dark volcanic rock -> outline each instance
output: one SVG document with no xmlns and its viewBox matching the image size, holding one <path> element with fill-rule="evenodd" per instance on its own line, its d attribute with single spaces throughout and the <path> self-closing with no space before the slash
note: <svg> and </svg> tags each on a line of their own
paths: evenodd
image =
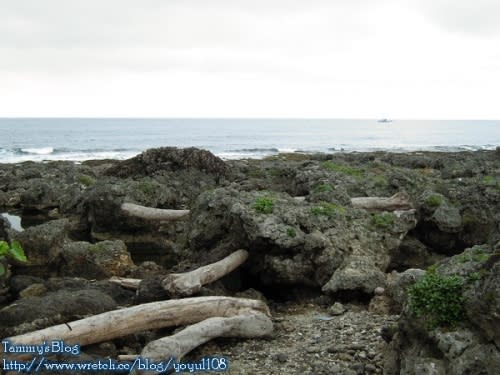
<svg viewBox="0 0 500 375">
<path fill-rule="evenodd" d="M 284 284 L 322 288 L 325 292 L 334 293 L 346 290 L 356 290 L 371 294 L 376 287 L 384 285 L 385 278 L 383 273 L 389 264 L 390 258 L 389 252 L 399 246 L 401 237 L 416 224 L 404 215 L 392 215 L 385 228 L 376 228 L 371 215 L 365 211 L 326 202 L 318 203 L 295 199 L 287 195 L 267 192 L 245 192 L 223 188 L 202 194 L 193 209 L 189 235 L 191 248 L 207 261 L 212 261 L 237 248 L 247 248 L 251 254 L 244 268 L 263 285 Z M 259 208 L 258 202 L 272 204 L 272 209 Z"/>
<path fill-rule="evenodd" d="M 8 220 L 2 216 L 0 216 L 0 240 L 6 240 L 7 238 L 7 234 L 6 230 L 10 228 L 10 224 Z"/>
<path fill-rule="evenodd" d="M 142 280 L 137 291 L 136 298 L 136 303 L 146 303 L 159 300 L 164 300 L 170 297 L 167 291 L 162 287 L 162 282 L 166 275 L 158 275 L 149 277 Z"/>
<path fill-rule="evenodd" d="M 185 169 L 195 169 L 210 174 L 222 177 L 228 173 L 228 168 L 222 160 L 208 151 L 195 148 L 189 148 L 163 147 L 148 150 L 133 158 L 120 162 L 116 165 L 108 169 L 105 174 L 112 176 L 123 177 L 140 177 L 157 175 L 164 171 L 170 172 Z"/>
<path fill-rule="evenodd" d="M 26 332 L 69 321 L 89 315 L 92 315 L 115 309 L 117 307 L 115 301 L 108 295 L 94 289 L 77 291 L 67 291 L 63 290 L 47 294 L 43 297 L 33 297 L 21 299 L 10 305 L 0 310 L 0 320 L 2 324 L 0 335 L 3 337 Z"/>
<path fill-rule="evenodd" d="M 416 268 L 425 269 L 431 265 L 442 259 L 444 255 L 432 253 L 424 244 L 412 235 L 410 234 L 403 239 L 401 244 L 391 255 L 391 263 L 389 267 L 390 269 L 394 269 L 399 271 L 411 268 Z"/>
<path fill-rule="evenodd" d="M 61 253 L 62 259 L 60 274 L 64 276 L 74 276 L 92 279 L 99 279 L 108 278 L 112 276 L 124 276 L 128 273 L 134 265 L 124 243 L 119 241 L 104 241 L 93 244 L 86 242 L 72 242 L 64 245 Z"/>
<path fill-rule="evenodd" d="M 38 277 L 26 275 L 16 275 L 11 278 L 10 283 L 10 288 L 11 292 L 17 295 L 20 292 L 28 287 L 33 284 L 39 283 L 43 283 L 43 279 Z"/>
<path fill-rule="evenodd" d="M 28 259 L 28 267 L 37 266 L 45 266 L 49 265 L 55 261 L 61 253 L 62 247 L 65 243 L 69 242 L 68 234 L 71 228 L 71 222 L 67 219 L 61 219 L 52 221 L 36 226 L 28 228 L 22 232 L 18 232 L 14 230 L 8 230 L 9 239 L 19 241 L 23 248 Z"/>
</svg>

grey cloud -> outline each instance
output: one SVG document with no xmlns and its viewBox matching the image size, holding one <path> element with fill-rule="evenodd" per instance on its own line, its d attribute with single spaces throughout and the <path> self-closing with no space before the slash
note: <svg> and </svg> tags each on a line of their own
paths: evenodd
<svg viewBox="0 0 500 375">
<path fill-rule="evenodd" d="M 267 40 L 258 36 L 263 33 L 262 22 L 269 24 L 273 22 L 277 28 L 290 17 L 300 18 L 309 14 L 328 14 L 331 18 L 332 25 L 345 23 L 345 18 L 352 18 L 362 9 L 370 8 L 387 1 L 349 0 L 332 1 L 324 0 L 210 0 L 172 0 L 168 1 L 154 0 L 89 0 L 80 2 L 64 0 L 18 0 L 0 4 L 0 47 L 77 47 L 100 46 L 163 46 L 185 48 L 200 46 L 244 44 L 254 39 L 264 44 Z M 297 27 L 303 26 L 298 22 Z M 272 39 L 272 34 L 267 39 Z"/>
<path fill-rule="evenodd" d="M 494 36 L 500 34 L 500 1 L 496 0 L 476 0 L 472 1 L 466 0 L 427 0 L 421 4 L 424 11 L 437 25 L 446 30 L 451 32 L 463 34 L 475 35 L 480 37 L 485 36 Z"/>
<path fill-rule="evenodd" d="M 44 71 L 48 72 L 112 70 L 119 71 L 169 71 L 173 70 L 247 72 L 302 71 L 294 66 L 293 60 L 304 55 L 319 56 L 332 50 L 346 48 L 353 40 L 366 38 L 371 33 L 355 16 L 361 11 L 355 6 L 373 2 L 366 0 L 343 0 L 332 5 L 331 1 L 315 0 L 307 2 L 300 0 L 249 1 L 233 0 L 173 0 L 169 1 L 151 0 L 138 1 L 118 0 L 76 2 L 65 0 L 18 0 L 1 5 L 0 14 L 0 69 L 6 71 Z"/>
</svg>

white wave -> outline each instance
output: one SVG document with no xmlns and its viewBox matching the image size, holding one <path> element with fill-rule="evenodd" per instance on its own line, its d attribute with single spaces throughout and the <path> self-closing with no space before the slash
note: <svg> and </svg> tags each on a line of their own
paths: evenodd
<svg viewBox="0 0 500 375">
<path fill-rule="evenodd" d="M 98 160 L 107 159 L 122 160 L 130 158 L 140 153 L 139 151 L 125 151 L 121 152 L 115 151 L 104 151 L 100 152 L 76 152 L 58 153 L 49 155 L 39 154 L 23 154 L 25 155 L 12 154 L 0 157 L 0 163 L 17 163 L 29 161 L 40 162 L 49 161 L 67 161 L 80 162 L 88 160 Z"/>
<path fill-rule="evenodd" d="M 53 153 L 54 151 L 53 147 L 44 147 L 42 148 L 22 148 L 21 151 L 25 153 L 40 155 L 48 155 Z"/>
<path fill-rule="evenodd" d="M 297 151 L 296 149 L 292 148 L 280 148 L 278 149 L 279 153 L 293 153 Z"/>
<path fill-rule="evenodd" d="M 271 153 L 252 153 L 244 152 L 246 153 L 230 152 L 215 152 L 214 154 L 224 160 L 248 159 L 261 159 L 267 156 L 271 155 Z"/>
</svg>

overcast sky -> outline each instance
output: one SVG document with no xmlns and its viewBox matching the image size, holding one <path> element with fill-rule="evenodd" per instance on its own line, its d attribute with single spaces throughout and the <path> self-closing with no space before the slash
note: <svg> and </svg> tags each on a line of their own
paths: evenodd
<svg viewBox="0 0 500 375">
<path fill-rule="evenodd" d="M 500 119 L 500 0 L 135 0 L 0 0 L 0 116 L 268 117 L 397 118 L 441 118 Z"/>
</svg>

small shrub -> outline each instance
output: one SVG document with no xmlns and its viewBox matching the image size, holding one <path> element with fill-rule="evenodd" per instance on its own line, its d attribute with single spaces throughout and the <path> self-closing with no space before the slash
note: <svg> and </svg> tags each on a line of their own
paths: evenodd
<svg viewBox="0 0 500 375">
<path fill-rule="evenodd" d="M 338 214 L 344 214 L 346 211 L 344 207 L 334 204 L 326 202 L 322 202 L 317 206 L 311 208 L 311 213 L 318 216 L 320 215 L 329 217 L 330 219 Z"/>
<path fill-rule="evenodd" d="M 474 215 L 469 213 L 465 213 L 462 218 L 463 225 L 466 226 L 472 226 L 478 223 L 479 221 L 479 219 Z"/>
<path fill-rule="evenodd" d="M 292 238 L 295 238 L 296 236 L 296 232 L 294 228 L 289 227 L 287 230 L 287 235 Z"/>
<path fill-rule="evenodd" d="M 82 174 L 77 177 L 78 182 L 82 185 L 86 187 L 89 187 L 95 184 L 96 182 L 95 178 L 92 177 L 87 175 Z"/>
<path fill-rule="evenodd" d="M 268 197 L 260 197 L 258 198 L 257 198 L 253 207 L 259 213 L 265 214 L 269 214 L 273 212 L 274 207 L 274 203 L 272 199 Z"/>
<path fill-rule="evenodd" d="M 332 171 L 338 172 L 344 174 L 354 177 L 359 178 L 363 176 L 363 171 L 357 168 L 351 167 L 347 165 L 338 164 L 330 161 L 326 161 L 322 163 L 322 168 Z"/>
<path fill-rule="evenodd" d="M 373 183 L 375 187 L 382 188 L 387 187 L 389 183 L 386 177 L 378 175 L 373 178 Z"/>
<path fill-rule="evenodd" d="M 484 275 L 479 272 L 471 272 L 471 273 L 467 275 L 467 280 L 470 282 L 472 282 L 480 280 L 482 277 Z"/>
<path fill-rule="evenodd" d="M 418 317 L 423 317 L 426 321 L 427 329 L 433 329 L 439 327 L 453 327 L 465 318 L 464 301 L 462 294 L 462 289 L 464 282 L 463 278 L 456 276 L 440 276 L 434 268 L 428 270 L 424 278 L 409 288 L 410 304 L 411 311 Z"/>
<path fill-rule="evenodd" d="M 258 169 L 253 169 L 248 172 L 248 176 L 252 178 L 264 178 L 266 177 L 266 173 L 262 170 Z"/>
<path fill-rule="evenodd" d="M 371 218 L 371 223 L 377 227 L 386 229 L 392 227 L 394 224 L 395 220 L 394 215 L 390 213 L 385 212 L 380 214 L 374 214 Z"/>
<path fill-rule="evenodd" d="M 268 171 L 269 174 L 274 177 L 282 177 L 286 175 L 286 171 L 283 170 L 279 168 L 270 168 Z"/>
<path fill-rule="evenodd" d="M 89 251 L 95 253 L 99 252 L 103 252 L 106 248 L 107 247 L 103 244 L 101 243 L 97 243 L 89 247 Z"/>
<path fill-rule="evenodd" d="M 495 177 L 488 175 L 486 176 L 484 176 L 483 181 L 484 184 L 487 185 L 493 186 L 496 185 L 497 182 Z"/>
<path fill-rule="evenodd" d="M 276 160 L 295 161 L 306 161 L 311 159 L 311 155 L 303 153 L 297 152 L 293 152 L 295 153 L 280 153 L 277 155 L 273 155 L 265 157 L 264 160 L 270 160 L 272 161 Z"/>
<path fill-rule="evenodd" d="M 441 196 L 437 195 L 431 195 L 425 199 L 425 203 L 430 207 L 438 207 L 443 203 L 443 199 Z"/>
<path fill-rule="evenodd" d="M 27 262 L 27 259 L 25 255 L 24 251 L 18 241 L 13 240 L 10 245 L 5 241 L 0 241 L 0 278 L 7 272 L 6 264 L 9 259 L 12 259 L 21 262 Z"/>
<path fill-rule="evenodd" d="M 137 186 L 137 187 L 140 191 L 146 195 L 151 195 L 155 192 L 156 188 L 154 184 L 152 182 L 146 181 L 141 181 Z"/>
<path fill-rule="evenodd" d="M 335 189 L 330 185 L 328 184 L 320 184 L 314 188 L 314 192 L 316 193 L 331 192 Z"/>
<path fill-rule="evenodd" d="M 474 262 L 478 262 L 480 263 L 485 262 L 490 258 L 490 254 L 486 253 L 484 250 L 479 247 L 475 248 L 474 248 L 469 252 L 459 255 L 456 256 L 458 261 L 461 263 Z"/>
</svg>

